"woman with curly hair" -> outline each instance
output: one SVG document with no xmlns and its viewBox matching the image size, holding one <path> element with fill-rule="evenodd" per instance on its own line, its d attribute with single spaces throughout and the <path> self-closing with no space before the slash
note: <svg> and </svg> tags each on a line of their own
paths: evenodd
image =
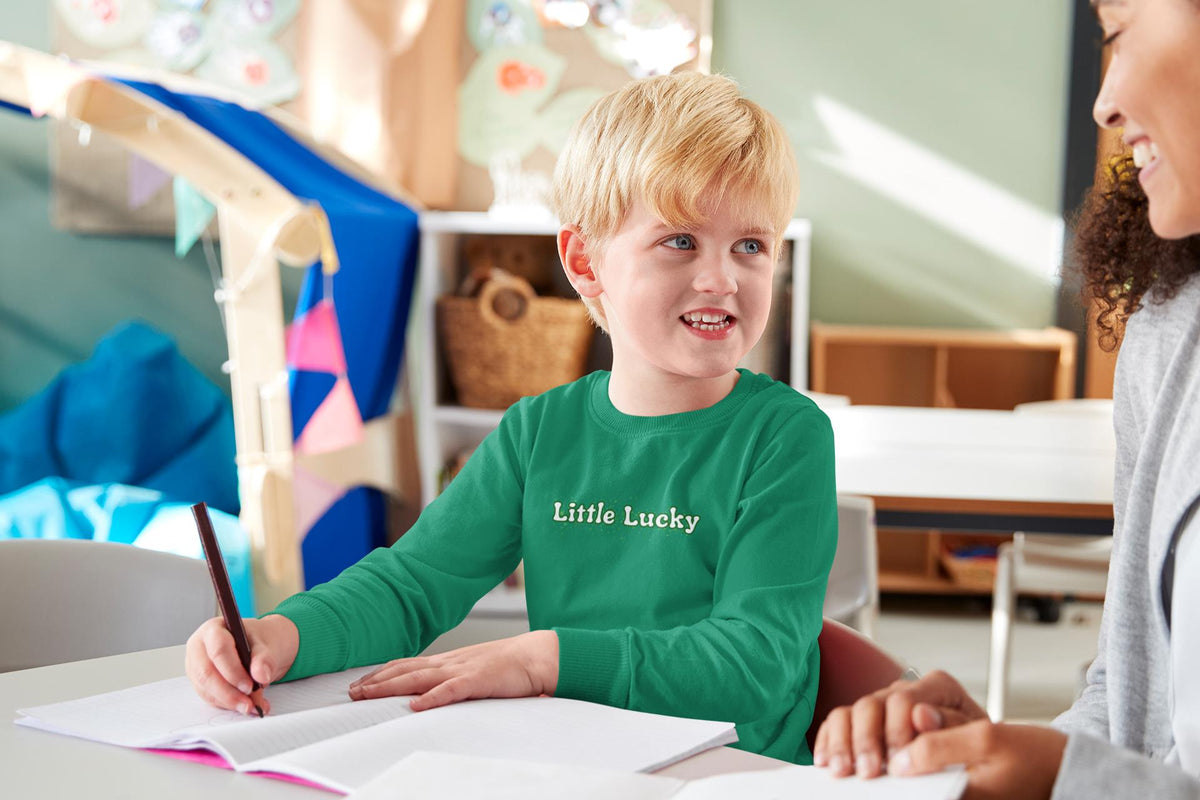
<svg viewBox="0 0 1200 800">
<path fill-rule="evenodd" d="M 1114 548 L 1098 651 L 1080 699 L 1050 726 L 994 724 L 953 677 L 936 671 L 915 682 L 900 682 L 828 715 L 814 746 L 815 761 L 842 775 L 919 774 L 961 763 L 969 775 L 966 798 L 1200 798 L 1200 613 L 1200 535 L 1200 325 L 1200 0 L 1093 0 L 1112 57 L 1093 113 L 1099 125 L 1119 130 L 1131 156 L 1115 160 L 1088 199 L 1078 226 L 1077 247 L 1086 283 L 1085 297 L 1099 301 L 1102 343 L 1111 349 L 1124 324 L 1114 386 L 1114 424 L 1117 446 L 1114 492 Z"/>
</svg>

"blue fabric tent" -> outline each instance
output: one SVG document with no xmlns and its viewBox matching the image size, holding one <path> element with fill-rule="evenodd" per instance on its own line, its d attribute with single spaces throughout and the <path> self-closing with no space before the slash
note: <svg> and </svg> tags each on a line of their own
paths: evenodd
<svg viewBox="0 0 1200 800">
<path fill-rule="evenodd" d="M 318 202 L 328 216 L 342 268 L 331 279 L 347 361 L 348 376 L 364 421 L 387 412 L 401 361 L 417 263 L 418 229 L 417 212 L 338 170 L 263 115 L 237 105 L 207 97 L 175 93 L 155 84 L 128 82 L 131 87 L 181 113 L 242 153 L 297 197 Z M 309 531 L 302 548 L 306 584 L 310 586 L 329 579 L 385 541 L 385 505 L 379 491 L 361 488 L 349 492 Z M 294 435 L 298 435 L 333 384 L 332 376 L 294 371 L 290 378 Z M 324 298 L 325 281 L 318 262 L 309 268 L 296 311 L 302 313 Z"/>
<path fill-rule="evenodd" d="M 346 355 L 348 376 L 364 421 L 386 413 L 400 366 L 417 262 L 418 231 L 417 212 L 337 169 L 261 114 L 214 98 L 173 92 L 153 83 L 125 81 L 126 85 L 183 114 L 250 159 L 295 196 L 320 203 L 329 219 L 341 267 L 331 280 Z M 307 533 L 302 549 L 307 586 L 329 579 L 385 541 L 385 506 L 380 492 L 360 487 L 348 493 Z M 294 433 L 297 437 L 334 382 L 330 375 L 296 372 L 290 378 Z M 310 266 L 295 313 L 301 314 L 324 298 L 325 282 L 318 262 Z"/>
</svg>

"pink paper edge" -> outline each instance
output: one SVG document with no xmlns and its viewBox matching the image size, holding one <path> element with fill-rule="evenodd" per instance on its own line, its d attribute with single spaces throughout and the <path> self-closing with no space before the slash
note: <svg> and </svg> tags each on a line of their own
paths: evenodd
<svg viewBox="0 0 1200 800">
<path fill-rule="evenodd" d="M 165 756 L 180 760 L 228 770 L 233 770 L 232 766 L 218 753 L 206 749 L 186 750 L 177 750 L 154 748 L 140 748 L 147 752 Z M 244 773 L 311 787 L 340 795 L 344 793 L 318 783 L 291 775 L 267 771 L 257 771 Z"/>
</svg>

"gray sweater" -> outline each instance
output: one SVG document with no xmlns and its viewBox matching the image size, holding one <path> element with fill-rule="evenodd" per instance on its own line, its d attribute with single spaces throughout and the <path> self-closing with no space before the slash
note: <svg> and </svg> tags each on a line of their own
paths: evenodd
<svg viewBox="0 0 1200 800">
<path fill-rule="evenodd" d="M 1090 798 L 1200 798 L 1200 781 L 1179 767 L 1171 721 L 1171 644 L 1160 596 L 1160 576 L 1168 542 L 1186 507 L 1200 491 L 1200 277 L 1194 277 L 1165 305 L 1149 302 L 1130 318 L 1118 360 L 1114 394 L 1114 422 L 1117 446 L 1114 491 L 1114 546 L 1097 656 L 1087 675 L 1087 686 L 1078 701 L 1053 724 L 1070 735 L 1052 798 L 1058 800 Z M 1174 613 L 1174 625 L 1200 625 L 1200 616 Z M 1175 680 L 1200 680 L 1200 663 Z M 1182 535 L 1195 537 L 1200 528 L 1198 514 Z M 1174 583 L 1200 579 L 1179 573 Z"/>
</svg>

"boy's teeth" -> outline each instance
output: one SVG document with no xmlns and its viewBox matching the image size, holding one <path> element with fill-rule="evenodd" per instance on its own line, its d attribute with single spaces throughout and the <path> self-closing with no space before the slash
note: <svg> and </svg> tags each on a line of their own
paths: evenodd
<svg viewBox="0 0 1200 800">
<path fill-rule="evenodd" d="M 722 330 L 730 326 L 731 321 L 728 315 L 721 314 L 699 313 L 688 312 L 681 318 L 693 328 L 704 331 L 709 331 Z"/>
<path fill-rule="evenodd" d="M 1132 149 L 1132 154 L 1135 167 L 1142 168 L 1153 162 L 1158 156 L 1158 147 L 1152 142 L 1143 141 L 1135 144 Z"/>
</svg>

